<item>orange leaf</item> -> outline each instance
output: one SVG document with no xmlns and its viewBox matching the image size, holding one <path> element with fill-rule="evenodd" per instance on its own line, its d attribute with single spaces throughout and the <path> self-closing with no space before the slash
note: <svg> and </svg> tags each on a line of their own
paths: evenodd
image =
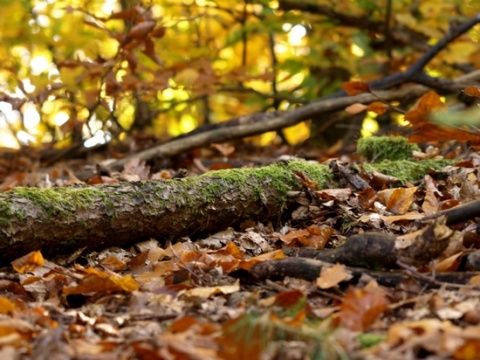
<svg viewBox="0 0 480 360">
<path fill-rule="evenodd" d="M 376 102 L 374 102 L 368 105 L 367 110 L 367 111 L 371 111 L 374 112 L 379 115 L 384 114 L 389 108 L 390 107 L 386 104 L 378 101 Z"/>
<path fill-rule="evenodd" d="M 386 206 L 388 210 L 394 214 L 401 215 L 406 213 L 412 204 L 414 200 L 414 195 L 417 189 L 415 186 L 410 188 L 401 188 L 389 189 L 383 190 L 378 193 L 379 200 Z"/>
<path fill-rule="evenodd" d="M 88 273 L 80 282 L 78 286 L 68 287 L 63 289 L 63 293 L 66 295 L 77 294 L 83 294 L 93 292 L 131 292 L 137 290 L 139 286 L 137 282 L 129 275 L 123 277 L 114 273 L 110 274 L 91 268 L 84 270 Z"/>
<path fill-rule="evenodd" d="M 306 229 L 303 229 L 299 230 L 294 230 L 290 231 L 286 234 L 285 235 L 281 235 L 280 238 L 284 243 L 289 244 L 293 241 L 298 239 L 301 237 L 305 237 L 309 236 L 310 233 Z"/>
<path fill-rule="evenodd" d="M 14 309 L 15 311 L 15 305 L 11 300 L 6 297 L 2 296 L 0 296 L 0 314 L 8 314 L 13 312 Z"/>
<path fill-rule="evenodd" d="M 470 141 L 474 144 L 480 144 L 480 135 L 475 133 L 459 129 L 446 127 L 424 122 L 417 130 L 416 130 L 414 134 L 409 137 L 409 141 L 414 143 L 427 142 L 437 143 L 443 141 L 456 140 L 460 142 L 466 142 Z"/>
<path fill-rule="evenodd" d="M 13 261 L 11 264 L 15 271 L 22 274 L 28 271 L 33 271 L 38 267 L 44 265 L 44 259 L 40 251 L 35 251 L 28 254 Z"/>
<path fill-rule="evenodd" d="M 480 98 L 480 89 L 476 86 L 470 86 L 463 90 L 464 93 L 470 96 Z"/>
<path fill-rule="evenodd" d="M 480 342 L 479 340 L 474 338 L 472 339 L 467 338 L 462 341 L 462 345 L 457 348 L 454 353 L 453 357 L 456 359 L 473 359 L 477 358 L 479 353 L 480 353 Z"/>
<path fill-rule="evenodd" d="M 303 292 L 299 290 L 292 290 L 288 291 L 285 291 L 278 293 L 275 300 L 275 304 L 285 308 L 288 308 L 293 306 L 297 304 L 300 300 L 305 298 L 305 296 Z"/>
<path fill-rule="evenodd" d="M 445 109 L 446 105 L 442 102 L 438 94 L 432 91 L 430 91 L 419 99 L 412 109 L 405 114 L 405 119 L 410 122 L 414 130 L 414 134 L 408 138 L 410 142 L 431 142 L 436 143 L 440 141 L 456 140 L 462 142 L 466 142 L 470 141 L 474 144 L 480 143 L 480 136 L 478 134 L 460 129 L 443 126 L 434 124 L 429 121 L 429 114 L 434 111 Z M 472 89 L 468 91 L 474 93 Z"/>
<path fill-rule="evenodd" d="M 476 275 L 476 276 L 471 277 L 468 283 L 469 285 L 477 287 L 480 285 L 480 275 Z"/>
<path fill-rule="evenodd" d="M 366 82 L 360 81 L 349 81 L 351 82 L 346 82 L 342 84 L 343 89 L 345 90 L 347 94 L 351 96 L 353 95 L 357 95 L 363 93 L 370 92 L 370 90 L 369 86 Z"/>
<path fill-rule="evenodd" d="M 428 116 L 432 111 L 446 108 L 445 104 L 442 101 L 437 93 L 433 91 L 430 91 L 417 100 L 416 104 L 405 114 L 405 119 L 409 121 L 415 130 L 416 129 L 428 122 Z"/>
<path fill-rule="evenodd" d="M 274 251 L 262 254 L 250 259 L 246 260 L 242 260 L 239 267 L 245 270 L 250 270 L 251 267 L 256 264 L 260 262 L 271 260 L 280 259 L 282 259 L 286 257 L 283 251 L 281 250 L 276 250 Z"/>
<path fill-rule="evenodd" d="M 387 299 L 383 293 L 379 291 L 373 291 L 357 289 L 351 289 L 345 296 L 340 308 L 340 320 L 342 325 L 351 330 L 356 331 L 363 331 L 373 324 L 377 317 L 381 315 L 386 310 L 389 303 Z"/>
<path fill-rule="evenodd" d="M 243 251 L 239 249 L 237 245 L 233 242 L 229 242 L 224 249 L 220 249 L 219 252 L 224 251 L 232 256 L 236 259 L 243 259 L 244 253 Z"/>
<path fill-rule="evenodd" d="M 341 282 L 346 280 L 350 280 L 352 278 L 352 274 L 348 271 L 344 265 L 340 264 L 337 264 L 329 268 L 322 268 L 320 276 L 317 278 L 316 283 L 317 286 L 322 289 L 328 289 L 333 287 L 337 285 Z"/>
<path fill-rule="evenodd" d="M 464 255 L 464 253 L 463 252 L 459 252 L 443 260 L 435 265 L 435 271 L 439 273 L 442 272 L 453 272 L 457 271 L 460 265 L 460 257 Z"/>
<path fill-rule="evenodd" d="M 172 333 L 176 333 L 183 332 L 187 330 L 193 325 L 197 324 L 198 322 L 194 317 L 187 315 L 175 320 L 170 326 L 168 330 L 168 331 Z"/>
</svg>

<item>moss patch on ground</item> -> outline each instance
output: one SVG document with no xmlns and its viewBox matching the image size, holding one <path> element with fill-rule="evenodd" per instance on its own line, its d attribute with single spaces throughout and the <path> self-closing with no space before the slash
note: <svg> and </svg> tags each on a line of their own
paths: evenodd
<svg viewBox="0 0 480 360">
<path fill-rule="evenodd" d="M 359 139 L 356 152 L 370 162 L 381 162 L 385 160 L 405 160 L 412 159 L 412 151 L 420 151 L 420 149 L 416 144 L 409 143 L 407 138 L 399 136 L 382 136 L 378 137 L 374 136 L 371 137 Z"/>
<path fill-rule="evenodd" d="M 425 175 L 432 169 L 439 171 L 443 169 L 445 166 L 452 165 L 453 161 L 443 159 L 439 160 L 435 160 L 414 161 L 405 160 L 393 161 L 386 160 L 375 164 L 363 164 L 360 166 L 367 171 L 375 171 L 398 178 L 401 183 L 421 181 Z"/>
</svg>

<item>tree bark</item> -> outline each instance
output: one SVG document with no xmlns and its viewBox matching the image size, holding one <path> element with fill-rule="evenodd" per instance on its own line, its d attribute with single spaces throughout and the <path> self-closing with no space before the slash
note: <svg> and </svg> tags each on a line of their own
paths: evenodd
<svg viewBox="0 0 480 360">
<path fill-rule="evenodd" d="M 198 236 L 222 230 L 229 226 L 236 226 L 246 220 L 265 221 L 277 219 L 288 204 L 287 192 L 301 190 L 302 186 L 299 180 L 291 174 L 293 170 L 302 171 L 322 188 L 331 177 L 328 167 L 303 161 L 293 161 L 274 164 L 260 169 L 234 169 L 223 171 L 214 171 L 202 176 L 180 179 L 160 181 L 130 182 L 116 185 L 82 186 L 44 189 L 32 188 L 16 188 L 0 195 L 0 264 L 39 249 L 47 256 L 69 252 L 84 247 L 88 250 L 111 246 L 125 246 L 145 239 L 154 238 L 162 242 L 185 236 Z"/>
<path fill-rule="evenodd" d="M 112 246 L 126 246 L 152 237 L 163 243 L 186 236 L 195 238 L 236 226 L 247 220 L 263 222 L 280 220 L 286 209 L 295 204 L 295 197 L 289 197 L 289 192 L 298 192 L 310 186 L 320 189 L 330 186 L 337 187 L 345 174 L 336 172 L 332 167 L 300 160 L 281 162 L 261 168 L 212 171 L 204 175 L 180 179 L 130 182 L 113 185 L 79 186 L 46 189 L 17 187 L 6 193 L 0 193 L 0 264 L 12 260 L 32 251 L 39 250 L 46 256 L 63 254 L 83 248 L 90 250 Z M 407 173 L 418 174 L 431 168 L 423 162 L 411 161 Z M 380 163 L 378 169 L 385 168 L 385 163 Z M 378 165 L 369 165 L 374 169 Z"/>
</svg>

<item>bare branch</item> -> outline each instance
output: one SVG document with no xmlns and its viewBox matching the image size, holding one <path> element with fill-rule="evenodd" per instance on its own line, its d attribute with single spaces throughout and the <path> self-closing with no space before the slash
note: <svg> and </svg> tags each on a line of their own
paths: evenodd
<svg viewBox="0 0 480 360">
<path fill-rule="evenodd" d="M 260 134 L 270 131 L 274 131 L 297 124 L 318 115 L 341 110 L 355 103 L 369 103 L 377 101 L 379 97 L 387 101 L 396 100 L 409 96 L 420 96 L 428 91 L 427 87 L 420 85 L 416 85 L 394 90 L 375 91 L 375 95 L 368 93 L 352 96 L 347 96 L 336 98 L 325 98 L 313 103 L 294 109 L 283 112 L 247 115 L 237 119 L 240 125 L 223 127 L 210 131 L 195 134 L 154 147 L 105 165 L 111 168 L 120 168 L 131 159 L 137 157 L 143 160 L 159 157 L 169 157 L 210 143 L 227 141 Z M 480 69 L 466 76 L 459 77 L 455 81 L 459 83 L 473 82 L 480 79 Z"/>
</svg>

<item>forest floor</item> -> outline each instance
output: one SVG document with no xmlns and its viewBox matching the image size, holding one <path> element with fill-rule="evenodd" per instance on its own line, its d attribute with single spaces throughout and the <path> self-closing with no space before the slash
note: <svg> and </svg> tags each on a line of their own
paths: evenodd
<svg viewBox="0 0 480 360">
<path fill-rule="evenodd" d="M 207 236 L 192 236 L 166 241 L 154 238 L 127 248 L 113 247 L 90 252 L 80 248 L 76 252 L 45 259 L 40 251 L 27 254 L 0 269 L 0 359 L 385 359 L 480 359 L 480 273 L 476 249 L 480 249 L 480 231 L 475 216 L 455 224 L 433 228 L 435 232 L 448 233 L 448 242 L 439 254 L 427 261 L 399 261 L 390 268 L 381 269 L 350 264 L 318 262 L 318 274 L 298 275 L 302 262 L 293 262 L 294 270 L 276 267 L 272 274 L 258 273 L 258 264 L 276 264 L 303 251 L 340 248 L 351 236 L 373 232 L 413 242 L 426 225 L 418 221 L 422 218 L 479 199 L 480 153 L 457 144 L 445 144 L 440 148 L 430 147 L 418 156 L 454 159 L 451 165 L 427 173 L 418 181 L 402 181 L 377 173 L 360 173 L 364 186 L 345 181 L 342 187 L 321 189 L 311 180 L 297 173 L 305 189 L 295 195 L 296 204 L 284 210 L 278 220 L 266 223 L 250 219 L 234 229 L 226 225 L 223 231 Z M 83 159 L 60 160 L 46 167 L 31 148 L 18 153 L 4 151 L 0 159 L 1 190 L 7 191 L 19 186 L 47 188 L 79 184 L 97 186 L 135 181 L 166 180 L 178 177 L 199 175 L 212 170 L 264 166 L 298 156 L 315 163 L 332 163 L 336 153 L 328 155 L 312 147 L 292 148 L 284 145 L 256 148 L 239 141 L 196 150 L 169 160 L 152 162 L 129 161 L 121 172 L 111 172 L 96 163 L 127 154 L 109 149 L 92 154 Z M 348 180 L 359 176 L 350 166 L 364 162 L 353 150 L 334 160 L 346 167 L 332 167 L 332 172 Z M 394 281 L 384 279 L 393 275 Z"/>
</svg>

